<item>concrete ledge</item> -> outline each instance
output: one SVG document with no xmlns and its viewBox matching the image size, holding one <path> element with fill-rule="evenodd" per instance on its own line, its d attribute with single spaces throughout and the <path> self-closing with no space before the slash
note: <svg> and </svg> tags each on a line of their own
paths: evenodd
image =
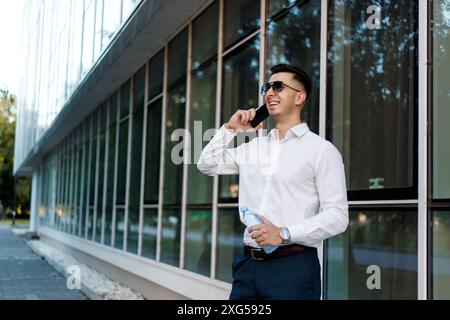
<svg viewBox="0 0 450 320">
<path fill-rule="evenodd" d="M 69 253 L 81 261 L 98 270 L 109 277 L 130 287 L 139 292 L 147 299 L 184 299 L 227 300 L 231 289 L 231 284 L 210 278 L 185 270 L 151 260 L 113 248 L 45 227 L 41 227 L 38 232 L 43 240 Z"/>
</svg>

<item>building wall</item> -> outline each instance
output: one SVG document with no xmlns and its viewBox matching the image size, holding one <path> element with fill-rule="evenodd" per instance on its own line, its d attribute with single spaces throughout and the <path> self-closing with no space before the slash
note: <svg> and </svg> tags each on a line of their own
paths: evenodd
<svg viewBox="0 0 450 320">
<path fill-rule="evenodd" d="M 181 282 L 166 281 L 170 290 L 189 297 L 208 298 L 208 286 L 221 297 L 231 287 L 231 260 L 241 252 L 243 227 L 237 213 L 238 176 L 207 177 L 197 171 L 195 164 L 201 150 L 212 135 L 207 129 L 220 127 L 238 108 L 251 108 L 263 103 L 258 91 L 270 74 L 270 66 L 281 62 L 299 65 L 312 76 L 313 91 L 302 116 L 312 130 L 331 141 L 338 147 L 344 159 L 350 209 L 350 225 L 346 232 L 327 241 L 324 246 L 323 263 L 324 299 L 444 299 L 450 297 L 449 258 L 450 200 L 448 130 L 448 63 L 450 2 L 446 0 L 434 1 L 429 13 L 422 1 L 355 1 L 347 0 L 296 2 L 292 1 L 236 1 L 216 0 L 188 21 L 138 70 L 129 70 L 129 77 L 53 150 L 44 157 L 40 169 L 40 231 L 76 245 L 79 238 L 89 250 L 89 244 L 112 263 L 125 265 L 135 257 L 157 269 L 181 271 Z M 380 266 L 382 288 L 371 290 L 367 286 L 368 266 Z M 193 278 L 198 280 L 198 290 L 185 291 Z M 190 137 L 180 138 L 178 128 L 188 129 Z M 274 123 L 269 120 L 266 127 L 270 129 Z"/>
<path fill-rule="evenodd" d="M 15 156 L 15 172 L 31 150 L 50 126 L 81 82 L 85 79 L 92 67 L 106 49 L 117 33 L 126 22 L 134 10 L 141 1 L 135 0 L 73 0 L 63 1 L 49 0 L 35 1 L 29 0 L 24 2 L 24 21 L 22 37 L 22 54 L 21 87 L 19 93 L 17 130 Z"/>
</svg>

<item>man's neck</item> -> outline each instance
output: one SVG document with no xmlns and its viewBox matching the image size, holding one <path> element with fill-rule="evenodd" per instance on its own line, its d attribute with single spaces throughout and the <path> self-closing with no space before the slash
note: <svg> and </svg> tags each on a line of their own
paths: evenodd
<svg viewBox="0 0 450 320">
<path fill-rule="evenodd" d="M 291 117 L 286 117 L 282 119 L 276 119 L 275 129 L 276 127 L 278 134 L 278 140 L 283 140 L 286 134 L 291 128 L 303 123 L 301 117 L 295 116 L 289 116 Z"/>
</svg>

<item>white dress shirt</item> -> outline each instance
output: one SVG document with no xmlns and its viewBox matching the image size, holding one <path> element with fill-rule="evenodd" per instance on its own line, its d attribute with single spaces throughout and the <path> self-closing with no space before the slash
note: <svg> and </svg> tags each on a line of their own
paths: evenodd
<svg viewBox="0 0 450 320">
<path fill-rule="evenodd" d="M 310 131 L 305 122 L 290 129 L 282 140 L 278 140 L 274 128 L 268 135 L 255 137 L 254 139 L 235 148 L 227 148 L 236 135 L 222 126 L 203 150 L 197 165 L 200 171 L 210 176 L 239 174 L 239 207 L 244 206 L 264 216 L 275 225 L 279 227 L 287 227 L 291 236 L 291 242 L 313 247 L 320 247 L 323 240 L 345 231 L 348 224 L 348 206 L 344 167 L 341 155 L 333 144 Z M 246 228 L 244 234 L 244 244 L 254 247 L 259 247 L 254 239 L 252 239 Z M 240 218 L 243 223 L 242 212 Z"/>
</svg>

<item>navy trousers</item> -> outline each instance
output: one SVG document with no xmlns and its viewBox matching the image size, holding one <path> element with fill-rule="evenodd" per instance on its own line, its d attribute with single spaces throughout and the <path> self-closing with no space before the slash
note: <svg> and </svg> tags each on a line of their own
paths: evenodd
<svg viewBox="0 0 450 320">
<path fill-rule="evenodd" d="M 269 300 L 273 299 L 280 300 L 319 300 L 321 295 L 320 265 L 317 254 L 317 249 L 311 248 L 294 255 L 259 261 L 243 254 L 234 259 L 232 265 L 233 280 L 232 289 L 230 296 L 230 300 L 252 300 L 256 299 Z"/>
</svg>

